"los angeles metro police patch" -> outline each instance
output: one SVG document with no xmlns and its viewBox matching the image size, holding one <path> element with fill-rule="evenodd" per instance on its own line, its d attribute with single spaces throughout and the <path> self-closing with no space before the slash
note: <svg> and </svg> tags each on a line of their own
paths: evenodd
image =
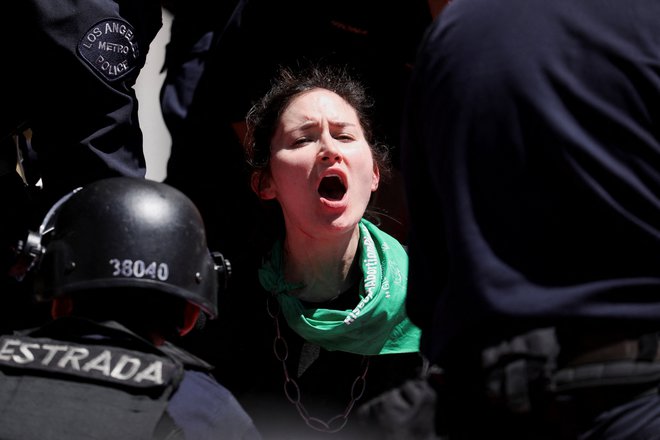
<svg viewBox="0 0 660 440">
<path fill-rule="evenodd" d="M 103 381 L 138 388 L 166 387 L 173 379 L 178 371 L 177 365 L 168 358 L 146 353 L 110 346 L 82 344 L 43 338 L 35 338 L 24 336 L 0 336 L 0 367 L 46 372 L 61 375 L 68 375 L 95 381 Z"/>
<path fill-rule="evenodd" d="M 111 81 L 119 79 L 131 71 L 138 65 L 139 49 L 133 28 L 127 21 L 112 18 L 101 21 L 87 31 L 78 44 L 78 53 L 95 71 L 107 80 Z"/>
</svg>

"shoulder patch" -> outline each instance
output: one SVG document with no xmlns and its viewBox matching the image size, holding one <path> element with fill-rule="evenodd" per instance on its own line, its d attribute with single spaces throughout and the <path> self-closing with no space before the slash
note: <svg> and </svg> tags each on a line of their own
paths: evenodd
<svg viewBox="0 0 660 440">
<path fill-rule="evenodd" d="M 137 67 L 140 54 L 133 27 L 127 22 L 120 19 L 113 18 L 103 20 L 90 28 L 81 39 L 78 44 L 78 53 L 97 73 L 107 80 L 111 81 L 119 79 Z"/>
<path fill-rule="evenodd" d="M 87 380 L 109 382 L 131 387 L 144 388 L 161 387 L 168 386 L 180 372 L 177 364 L 168 358 L 146 353 L 109 346 L 75 343 L 44 338 L 33 338 L 25 336 L 6 336 L 0 336 L 0 367 L 10 367 L 16 369 L 79 377 Z"/>
</svg>

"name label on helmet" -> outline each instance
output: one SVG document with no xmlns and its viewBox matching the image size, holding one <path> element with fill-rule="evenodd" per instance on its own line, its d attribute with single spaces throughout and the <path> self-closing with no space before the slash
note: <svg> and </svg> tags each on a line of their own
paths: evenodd
<svg viewBox="0 0 660 440">
<path fill-rule="evenodd" d="M 112 276 L 128 278 L 142 278 L 157 279 L 161 281 L 166 281 L 169 277 L 169 268 L 167 264 L 154 262 L 148 263 L 142 260 L 120 259 L 114 258 L 109 260 L 109 263 L 112 267 Z"/>
<path fill-rule="evenodd" d="M 177 365 L 172 361 L 160 356 L 115 347 L 78 344 L 44 338 L 33 338 L 25 336 L 0 336 L 0 365 L 25 370 L 34 370 L 56 374 L 80 377 L 90 380 L 108 382 L 141 388 L 147 388 L 169 384 L 177 372 Z"/>
</svg>

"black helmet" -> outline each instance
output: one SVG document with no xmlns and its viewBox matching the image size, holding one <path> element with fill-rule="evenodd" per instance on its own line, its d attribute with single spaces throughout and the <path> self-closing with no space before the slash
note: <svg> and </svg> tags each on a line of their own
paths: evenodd
<svg viewBox="0 0 660 440">
<path fill-rule="evenodd" d="M 198 210 L 191 200 L 180 191 L 166 184 L 145 179 L 125 177 L 113 177 L 94 182 L 69 195 L 53 207 L 41 228 L 43 256 L 35 277 L 35 289 L 38 299 L 43 300 L 72 292 L 121 287 L 141 288 L 159 291 L 183 298 L 199 306 L 212 317 L 217 316 L 217 298 L 219 286 L 218 271 L 225 280 L 229 269 L 220 255 L 223 264 L 217 265 L 208 249 L 203 221 Z"/>
</svg>

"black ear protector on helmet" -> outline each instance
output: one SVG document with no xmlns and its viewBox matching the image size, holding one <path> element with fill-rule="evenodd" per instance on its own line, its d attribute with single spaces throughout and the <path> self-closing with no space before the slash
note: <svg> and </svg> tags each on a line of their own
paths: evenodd
<svg viewBox="0 0 660 440">
<path fill-rule="evenodd" d="M 16 246 L 17 261 L 10 269 L 10 276 L 14 277 L 17 281 L 22 281 L 28 273 L 38 266 L 45 252 L 44 237 L 54 230 L 54 220 L 60 207 L 71 197 L 83 187 L 78 187 L 55 202 L 46 214 L 39 227 L 37 232 L 33 231 L 28 231 L 28 235 L 25 241 L 19 240 Z"/>
<path fill-rule="evenodd" d="M 210 253 L 215 263 L 215 270 L 220 274 L 220 278 L 222 281 L 222 288 L 225 289 L 228 287 L 228 282 L 231 276 L 231 264 L 229 260 L 224 257 L 222 253 L 215 251 Z"/>
<path fill-rule="evenodd" d="M 211 253 L 207 247 L 205 228 L 201 215 L 191 200 L 180 191 L 164 183 L 138 178 L 114 177 L 96 181 L 67 195 L 54 204 L 44 219 L 38 233 L 31 232 L 21 246 L 22 270 L 16 271 L 19 278 L 36 268 L 34 289 L 37 300 L 45 300 L 64 294 L 81 292 L 87 295 L 103 289 L 129 288 L 133 291 L 146 289 L 180 297 L 198 306 L 212 317 L 216 317 L 219 291 L 225 288 L 231 271 L 231 264 L 219 253 Z"/>
</svg>

